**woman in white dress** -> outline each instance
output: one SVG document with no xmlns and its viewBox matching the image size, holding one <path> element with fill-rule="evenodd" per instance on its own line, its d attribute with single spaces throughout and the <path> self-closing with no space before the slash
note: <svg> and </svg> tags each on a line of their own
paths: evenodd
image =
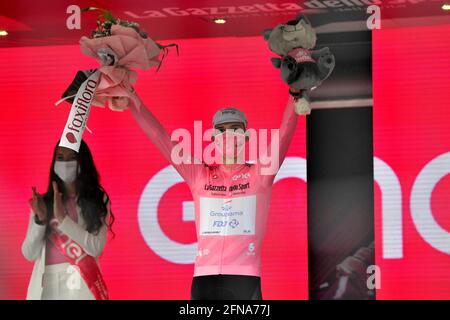
<svg viewBox="0 0 450 320">
<path fill-rule="evenodd" d="M 102 277 L 98 263 L 98 259 L 104 248 L 107 236 L 107 230 L 110 230 L 115 217 L 111 214 L 109 197 L 99 182 L 99 175 L 94 163 L 92 155 L 86 143 L 82 141 L 78 153 L 70 149 L 56 145 L 50 169 L 50 174 L 47 192 L 41 195 L 32 186 L 32 197 L 29 201 L 31 209 L 29 223 L 25 239 L 22 245 L 22 253 L 27 260 L 35 262 L 27 293 L 27 299 L 108 299 L 108 293 Z"/>
</svg>

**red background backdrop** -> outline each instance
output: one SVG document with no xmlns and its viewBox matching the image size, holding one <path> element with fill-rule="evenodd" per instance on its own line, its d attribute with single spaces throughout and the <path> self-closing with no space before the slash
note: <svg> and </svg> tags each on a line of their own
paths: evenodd
<svg viewBox="0 0 450 320">
<path fill-rule="evenodd" d="M 412 186 L 419 172 L 434 158 L 450 151 L 450 116 L 447 100 L 450 82 L 447 55 L 450 49 L 449 26 L 428 27 L 374 31 L 373 45 L 374 117 L 374 154 L 393 169 L 401 185 L 403 236 L 402 258 L 386 259 L 382 249 L 381 189 L 375 183 L 376 253 L 377 263 L 381 269 L 381 288 L 377 293 L 379 298 L 450 298 L 450 256 L 425 242 L 412 222 L 409 203 Z M 78 46 L 0 48 L 1 71 L 0 75 L 2 107 L 0 145 L 0 299 L 24 299 L 32 265 L 21 256 L 20 248 L 25 232 L 29 210 L 27 202 L 34 184 L 42 193 L 46 186 L 53 147 L 60 136 L 69 111 L 68 104 L 53 107 L 77 70 L 97 67 L 94 62 L 80 54 Z M 221 106 L 235 105 L 247 113 L 252 128 L 277 128 L 287 96 L 287 90 L 269 60 L 271 56 L 262 37 L 196 39 L 175 41 L 180 45 L 180 57 L 170 54 L 159 73 L 152 71 L 140 72 L 136 90 L 169 131 L 178 128 L 193 129 L 193 120 L 203 120 L 206 129 L 215 110 Z M 139 200 L 145 186 L 154 175 L 168 165 L 135 123 L 128 112 L 119 113 L 93 108 L 88 125 L 95 133 L 83 135 L 92 151 L 104 185 L 112 200 L 112 209 L 116 216 L 116 238 L 108 242 L 101 260 L 102 269 L 113 299 L 188 299 L 194 265 L 178 265 L 163 259 L 147 246 L 140 232 L 137 216 Z M 274 188 L 263 257 L 263 291 L 265 299 L 307 299 L 306 182 L 293 178 L 279 181 Z M 182 202 L 191 200 L 187 185 L 178 184 L 166 191 L 159 204 L 158 217 L 165 234 L 182 244 L 195 242 L 194 222 L 182 220 Z M 435 187 L 431 201 L 434 218 L 450 233 L 450 178 L 447 174 Z M 287 156 L 305 158 L 305 119 L 302 118 Z"/>
<path fill-rule="evenodd" d="M 25 233 L 29 210 L 27 202 L 34 184 L 42 193 L 46 187 L 53 147 L 59 138 L 68 115 L 69 105 L 64 103 L 57 107 L 53 106 L 78 70 L 96 67 L 95 62 L 81 55 L 78 46 L 56 46 L 0 49 L 0 59 L 3 63 L 1 77 L 4 112 L 0 120 L 2 129 L 1 144 L 0 251 L 0 298 L 24 298 L 32 266 L 21 255 L 20 247 Z M 140 72 L 136 90 L 170 132 L 177 128 L 185 128 L 193 132 L 194 120 L 203 120 L 203 130 L 209 129 L 214 111 L 223 106 L 236 106 L 246 112 L 251 128 L 278 128 L 288 95 L 287 89 L 279 79 L 279 74 L 270 62 L 270 54 L 262 37 L 249 38 L 217 38 L 175 41 L 181 46 L 179 58 L 172 50 L 157 75 L 154 70 Z M 145 242 L 138 225 L 138 206 L 143 189 L 151 178 L 168 164 L 133 120 L 129 112 L 114 112 L 107 109 L 96 108 L 91 111 L 88 125 L 94 134 L 85 133 L 84 137 L 92 151 L 104 185 L 112 200 L 112 209 L 116 217 L 115 230 L 117 237 L 109 242 L 100 261 L 112 299 L 189 299 L 193 265 L 174 264 L 159 257 Z M 273 191 L 273 199 L 263 255 L 263 287 L 265 298 L 306 299 L 307 292 L 306 182 L 293 178 L 278 181 Z M 194 221 L 182 221 L 182 202 L 192 200 L 187 186 L 183 182 L 166 191 L 159 204 L 158 216 L 162 229 L 172 240 L 182 243 L 196 242 Z M 288 155 L 305 158 L 305 119 L 302 117 Z"/>
<path fill-rule="evenodd" d="M 389 182 L 383 193 L 376 183 L 375 191 L 376 263 L 381 267 L 381 289 L 377 293 L 377 299 L 450 299 L 450 195 L 450 111 L 448 102 L 450 85 L 450 65 L 446 62 L 450 48 L 450 25 L 397 29 L 389 29 L 373 32 L 374 155 L 390 166 L 399 181 L 401 196 L 395 198 L 401 201 L 401 212 L 395 210 L 386 210 L 386 216 L 391 217 L 401 213 L 403 251 L 402 256 L 394 259 L 387 259 L 382 249 L 382 240 L 381 197 L 394 194 L 394 179 L 388 178 Z M 446 154 L 448 159 L 438 167 L 446 173 L 437 183 L 426 180 L 433 188 L 430 203 L 420 195 L 418 202 L 425 206 L 430 204 L 435 221 L 447 232 L 447 237 L 435 236 L 433 242 L 448 247 L 446 252 L 437 249 L 424 239 L 418 231 L 412 218 L 411 205 L 411 194 L 413 185 L 420 186 L 416 180 L 419 174 L 430 161 Z M 394 229 L 385 234 L 384 238 L 399 236 Z M 375 167 L 375 178 L 386 175 Z M 432 228 L 429 220 L 420 224 L 425 228 Z"/>
</svg>

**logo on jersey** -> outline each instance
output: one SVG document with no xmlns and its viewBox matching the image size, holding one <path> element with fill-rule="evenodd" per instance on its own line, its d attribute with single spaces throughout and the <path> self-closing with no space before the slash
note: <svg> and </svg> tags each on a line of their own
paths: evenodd
<svg viewBox="0 0 450 320">
<path fill-rule="evenodd" d="M 241 184 L 239 184 L 230 186 L 229 189 L 230 192 L 244 190 L 250 188 L 250 183 L 248 182 L 244 184 L 239 183 Z"/>
<path fill-rule="evenodd" d="M 230 235 L 247 235 L 255 233 L 256 203 L 256 198 L 255 194 L 250 196 L 227 198 L 216 198 L 200 197 L 200 235 L 221 235 L 225 236 Z"/>
<path fill-rule="evenodd" d="M 233 176 L 232 179 L 234 181 L 238 180 L 239 179 L 246 179 L 250 178 L 251 174 L 248 172 L 246 173 L 238 174 Z"/>
<path fill-rule="evenodd" d="M 218 185 L 205 184 L 204 189 L 204 190 L 211 191 L 226 191 L 227 189 L 227 187 L 223 185 L 218 186 Z"/>
<path fill-rule="evenodd" d="M 255 245 L 253 242 L 248 245 L 247 255 L 255 255 Z"/>
</svg>

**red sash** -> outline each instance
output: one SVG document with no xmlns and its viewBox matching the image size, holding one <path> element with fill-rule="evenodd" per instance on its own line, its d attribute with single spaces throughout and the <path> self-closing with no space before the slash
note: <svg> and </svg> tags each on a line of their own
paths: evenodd
<svg viewBox="0 0 450 320">
<path fill-rule="evenodd" d="M 99 268 L 94 258 L 86 253 L 81 246 L 64 234 L 53 231 L 49 234 L 49 239 L 69 261 L 73 265 L 77 266 L 83 279 L 94 296 L 96 300 L 109 300 L 108 291 Z"/>
</svg>

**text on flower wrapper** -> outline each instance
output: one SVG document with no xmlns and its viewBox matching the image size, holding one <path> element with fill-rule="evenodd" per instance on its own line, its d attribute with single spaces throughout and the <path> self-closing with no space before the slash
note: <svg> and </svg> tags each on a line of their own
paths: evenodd
<svg viewBox="0 0 450 320">
<path fill-rule="evenodd" d="M 94 99 L 99 79 L 100 72 L 97 70 L 89 76 L 89 78 L 84 81 L 78 90 L 73 101 L 69 116 L 65 125 L 63 133 L 60 140 L 59 146 L 65 147 L 73 150 L 77 152 L 80 146 L 82 135 L 84 131 L 91 107 L 91 105 Z"/>
<path fill-rule="evenodd" d="M 85 122 L 88 110 L 91 102 L 94 96 L 96 87 L 98 82 L 91 79 L 88 79 L 86 85 L 85 90 L 81 93 L 81 97 L 77 98 L 75 104 L 76 112 L 72 120 L 72 122 L 68 124 L 68 129 L 73 131 L 80 132 L 80 128 L 82 128 Z"/>
</svg>

